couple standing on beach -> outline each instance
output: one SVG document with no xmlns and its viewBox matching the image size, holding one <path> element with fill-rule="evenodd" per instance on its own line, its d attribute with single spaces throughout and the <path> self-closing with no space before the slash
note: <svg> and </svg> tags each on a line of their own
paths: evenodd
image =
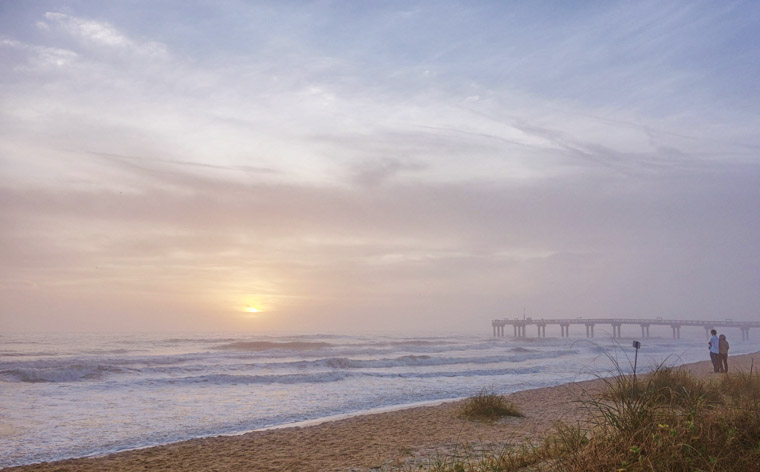
<svg viewBox="0 0 760 472">
<path fill-rule="evenodd" d="M 711 359 L 715 373 L 727 373 L 728 369 L 727 361 L 728 357 L 729 344 L 724 334 L 721 334 L 718 338 L 717 331 L 715 329 L 711 330 L 711 335 L 712 335 L 708 344 Z"/>
</svg>

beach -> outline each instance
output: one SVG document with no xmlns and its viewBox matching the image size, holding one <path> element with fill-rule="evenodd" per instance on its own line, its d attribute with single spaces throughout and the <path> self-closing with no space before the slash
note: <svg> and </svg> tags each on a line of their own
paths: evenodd
<svg viewBox="0 0 760 472">
<path fill-rule="evenodd" d="M 459 413 L 463 401 L 457 401 L 373 414 L 360 415 L 303 427 L 287 427 L 251 432 L 239 435 L 210 437 L 122 452 L 99 457 L 74 459 L 2 469 L 10 471 L 79 471 L 86 472 L 111 470 L 128 471 L 158 470 L 167 471 L 223 471 L 244 470 L 267 471 L 354 471 L 389 470 L 418 467 L 437 457 L 476 453 L 482 450 L 496 450 L 528 441 L 536 444 L 558 420 L 571 423 L 585 420 L 587 413 L 577 401 L 581 396 L 598 394 L 605 386 L 603 378 L 511 393 L 507 397 L 525 416 L 520 418 L 507 418 L 491 423 L 464 419 Z M 730 356 L 730 372 L 746 372 L 760 364 L 760 353 Z M 679 366 L 700 378 L 719 378 L 720 374 L 713 374 L 711 362 L 703 361 Z"/>
<path fill-rule="evenodd" d="M 259 336 L 228 333 L 91 336 L 87 334 L 4 336 L 0 359 L 0 411 L 0 468 L 104 455 L 203 438 L 238 434 L 278 427 L 312 425 L 317 422 L 422 406 L 430 406 L 470 397 L 485 389 L 502 395 L 594 379 L 619 372 L 632 373 L 634 361 L 629 343 L 610 338 L 503 338 L 463 335 L 431 336 L 426 337 L 326 335 Z M 638 355 L 638 371 L 643 372 L 664 361 L 671 365 L 705 360 L 705 343 L 696 330 L 685 339 L 646 338 Z M 732 341 L 733 355 L 755 352 L 758 347 L 750 341 Z"/>
</svg>

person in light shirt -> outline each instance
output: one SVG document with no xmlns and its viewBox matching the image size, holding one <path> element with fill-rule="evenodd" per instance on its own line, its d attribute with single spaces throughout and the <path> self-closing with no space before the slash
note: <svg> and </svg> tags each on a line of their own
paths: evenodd
<svg viewBox="0 0 760 472">
<path fill-rule="evenodd" d="M 711 337 L 708 343 L 708 345 L 710 352 L 710 357 L 714 368 L 714 372 L 716 373 L 720 372 L 720 362 L 719 339 L 717 335 L 717 331 L 713 328 L 711 331 Z"/>
</svg>

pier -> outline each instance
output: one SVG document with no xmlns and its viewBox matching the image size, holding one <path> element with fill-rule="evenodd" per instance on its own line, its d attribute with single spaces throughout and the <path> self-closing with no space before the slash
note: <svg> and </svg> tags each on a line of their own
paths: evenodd
<svg viewBox="0 0 760 472">
<path fill-rule="evenodd" d="M 710 330 L 720 328 L 737 328 L 741 330 L 742 341 L 749 340 L 749 328 L 760 328 L 760 322 L 735 321 L 731 320 L 708 321 L 702 320 L 672 320 L 659 318 L 653 319 L 615 319 L 611 318 L 603 319 L 582 318 L 566 319 L 534 319 L 529 317 L 521 319 L 517 318 L 511 319 L 498 319 L 492 320 L 493 333 L 494 337 L 505 337 L 505 326 L 512 326 L 514 337 L 527 337 L 527 327 L 536 326 L 537 337 L 546 337 L 546 325 L 559 325 L 561 330 L 561 337 L 569 337 L 570 325 L 584 325 L 586 337 L 593 338 L 595 325 L 610 325 L 612 329 L 612 338 L 621 338 L 621 326 L 626 325 L 640 325 L 642 338 L 649 338 L 649 326 L 671 326 L 673 339 L 680 339 L 680 327 L 685 326 L 696 326 L 703 327 L 708 337 Z"/>
</svg>

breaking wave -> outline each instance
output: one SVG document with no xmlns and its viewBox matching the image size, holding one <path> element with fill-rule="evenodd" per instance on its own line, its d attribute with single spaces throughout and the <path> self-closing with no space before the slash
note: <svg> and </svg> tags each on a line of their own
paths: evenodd
<svg viewBox="0 0 760 472">
<path fill-rule="evenodd" d="M 451 378 L 489 376 L 523 375 L 543 372 L 546 367 L 536 367 L 470 370 L 458 371 L 424 372 L 390 373 L 367 372 L 335 371 L 304 374 L 264 375 L 247 375 L 215 374 L 177 378 L 156 379 L 142 381 L 148 384 L 197 384 L 232 385 L 259 384 L 309 384 L 335 382 L 360 377 L 366 377 L 396 379 Z"/>
<path fill-rule="evenodd" d="M 55 368 L 36 368 L 30 367 L 7 370 L 0 372 L 0 376 L 5 380 L 9 381 L 24 382 L 71 382 L 75 381 L 99 379 L 105 374 L 123 372 L 124 368 L 108 365 L 70 365 L 70 366 Z"/>
<path fill-rule="evenodd" d="M 554 358 L 574 353 L 574 351 L 566 350 L 558 350 L 539 353 L 531 351 L 518 355 L 509 355 L 470 357 L 436 357 L 428 355 L 407 355 L 394 358 L 366 359 L 354 359 L 343 357 L 334 357 L 315 360 L 263 364 L 262 367 L 270 368 L 285 367 L 292 367 L 304 369 L 311 368 L 351 369 L 370 368 L 381 368 L 431 366 L 443 366 L 461 364 L 489 364 L 505 362 L 522 362 L 528 360 Z"/>
</svg>

